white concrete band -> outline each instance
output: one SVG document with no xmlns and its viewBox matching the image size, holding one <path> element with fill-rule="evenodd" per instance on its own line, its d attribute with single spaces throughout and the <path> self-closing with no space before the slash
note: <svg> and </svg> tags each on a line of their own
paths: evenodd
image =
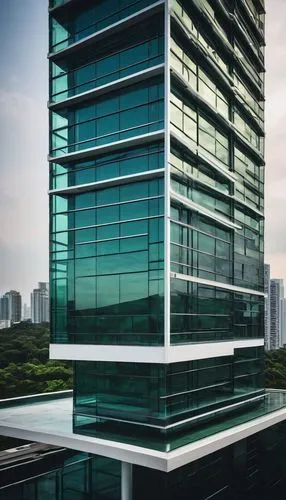
<svg viewBox="0 0 286 500">
<path fill-rule="evenodd" d="M 229 284 L 225 283 L 218 282 L 201 278 L 196 277 L 178 273 L 171 272 L 171 277 L 174 278 L 182 280 L 196 283 L 205 285 L 212 286 L 223 289 L 240 293 L 246 293 L 252 295 L 260 296 L 262 297 L 266 297 L 266 294 L 264 292 L 260 292 L 256 290 L 250 289 Z"/>
<path fill-rule="evenodd" d="M 50 344 L 50 359 L 66 360 L 89 361 L 130 362 L 164 364 L 212 358 L 223 356 L 234 356 L 234 349 L 241 348 L 258 347 L 264 345 L 264 338 L 257 338 L 255 339 L 245 339 L 220 342 L 212 342 L 192 344 L 172 345 L 167 348 L 163 346 L 154 347 L 152 346 L 139 346 L 97 345 L 75 344 Z"/>
</svg>

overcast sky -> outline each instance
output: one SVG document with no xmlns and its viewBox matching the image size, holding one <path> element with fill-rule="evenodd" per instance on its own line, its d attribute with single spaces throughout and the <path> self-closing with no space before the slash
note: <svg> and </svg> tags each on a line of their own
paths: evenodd
<svg viewBox="0 0 286 500">
<path fill-rule="evenodd" d="M 285 27 L 286 11 L 286 0 L 266 0 L 266 7 L 267 11 L 266 38 L 266 126 L 266 183 L 265 187 L 266 205 L 265 215 L 266 219 L 266 231 L 265 240 L 266 246 L 265 259 L 271 266 L 271 277 L 281 277 L 286 279 L 286 224 L 285 220 L 286 214 L 286 163 L 284 154 L 286 158 L 286 130 L 285 126 L 286 116 L 286 31 Z"/>
<path fill-rule="evenodd" d="M 38 281 L 48 280 L 48 167 L 46 159 L 48 147 L 48 114 L 46 108 L 48 93 L 48 70 L 46 57 L 48 44 L 47 0 L 0 0 L 0 215 L 1 219 L 0 242 L 0 294 L 12 288 L 23 292 L 24 300 L 28 301 L 29 293 L 36 285 Z M 266 147 L 266 262 L 271 263 L 272 277 L 281 277 L 286 279 L 286 193 L 286 170 L 284 156 L 286 156 L 286 134 L 285 130 L 286 114 L 286 0 L 268 0 L 267 4 L 266 97 L 266 130 L 267 134 Z"/>
</svg>

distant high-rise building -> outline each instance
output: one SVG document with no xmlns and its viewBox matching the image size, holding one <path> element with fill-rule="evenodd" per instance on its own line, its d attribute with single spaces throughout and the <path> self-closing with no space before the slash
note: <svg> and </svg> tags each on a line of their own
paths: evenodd
<svg viewBox="0 0 286 500">
<path fill-rule="evenodd" d="M 264 290 L 266 297 L 265 296 L 264 309 L 264 321 L 265 341 L 265 346 L 266 350 L 270 350 L 270 265 L 265 263 L 264 268 Z"/>
<path fill-rule="evenodd" d="M 282 317 L 282 346 L 285 346 L 286 344 L 286 298 L 283 298 L 283 305 L 281 317 Z"/>
<path fill-rule="evenodd" d="M 280 326 L 279 333 L 279 347 L 282 347 L 285 342 L 284 322 L 284 281 L 283 279 L 279 279 L 280 293 L 280 323 L 279 328 Z"/>
<path fill-rule="evenodd" d="M 22 298 L 20 292 L 13 290 L 5 293 L 0 300 L 0 320 L 9 320 L 13 323 L 21 321 L 22 315 Z"/>
<path fill-rule="evenodd" d="M 38 286 L 39 290 L 47 292 L 49 292 L 49 283 L 47 282 L 38 282 Z"/>
<path fill-rule="evenodd" d="M 28 320 L 31 319 L 31 307 L 29 306 L 25 303 L 23 307 L 23 318 L 24 320 Z"/>
<path fill-rule="evenodd" d="M 31 317 L 33 323 L 38 323 L 49 322 L 49 286 L 47 282 L 38 282 L 38 288 L 33 290 L 31 294 Z"/>
<path fill-rule="evenodd" d="M 9 298 L 7 294 L 4 294 L 0 299 L 0 320 L 9 320 Z"/>
<path fill-rule="evenodd" d="M 284 299 L 283 292 L 284 288 L 283 284 L 283 280 L 279 279 L 271 279 L 270 282 L 270 350 L 277 349 L 282 345 L 282 327 L 281 323 L 282 309 L 282 300 Z"/>
<path fill-rule="evenodd" d="M 10 319 L 12 323 L 16 322 L 20 322 L 22 318 L 22 298 L 20 292 L 13 290 L 12 290 L 8 292 L 9 300 L 9 313 Z"/>
</svg>

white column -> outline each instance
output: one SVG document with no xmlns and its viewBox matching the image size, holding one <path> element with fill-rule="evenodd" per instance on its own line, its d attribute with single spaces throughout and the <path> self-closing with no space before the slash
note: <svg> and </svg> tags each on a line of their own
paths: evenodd
<svg viewBox="0 0 286 500">
<path fill-rule="evenodd" d="M 164 13 L 165 17 L 165 43 L 164 47 L 165 53 L 165 70 L 164 74 L 165 82 L 165 93 L 164 97 L 165 101 L 165 141 L 164 145 L 165 149 L 164 161 L 165 171 L 165 197 L 164 232 L 165 244 L 164 263 L 164 337 L 165 357 L 167 357 L 170 344 L 170 260 L 170 214 L 171 210 L 170 191 L 170 169 L 169 164 L 170 148 L 170 96 L 171 80 L 170 71 L 171 37 L 170 4 L 170 0 L 166 0 Z"/>
<path fill-rule="evenodd" d="M 132 464 L 125 462 L 121 461 L 121 500 L 132 500 Z"/>
</svg>

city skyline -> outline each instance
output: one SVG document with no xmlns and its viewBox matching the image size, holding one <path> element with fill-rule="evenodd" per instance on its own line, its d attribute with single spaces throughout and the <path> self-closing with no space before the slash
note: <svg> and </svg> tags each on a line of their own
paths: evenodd
<svg viewBox="0 0 286 500">
<path fill-rule="evenodd" d="M 20 296 L 20 313 L 21 317 L 20 321 L 30 320 L 35 323 L 49 322 L 49 282 L 37 282 L 33 289 L 30 290 L 28 301 L 23 300 L 23 295 L 19 289 L 9 290 L 0 293 L 0 321 L 5 320 L 11 320 L 11 306 L 9 309 L 9 296 L 12 294 Z"/>
<path fill-rule="evenodd" d="M 0 88 L 0 143 L 2 153 L 0 163 L 0 208 L 3 222 L 1 227 L 0 244 L 1 267 L 0 272 L 0 294 L 11 289 L 20 289 L 24 299 L 27 303 L 30 291 L 38 280 L 48 281 L 48 164 L 46 160 L 48 149 L 48 124 L 46 106 L 48 95 L 47 81 L 48 71 L 48 64 L 46 59 L 48 30 L 46 20 L 46 3 L 35 0 L 27 0 L 24 5 L 15 0 L 2 0 L 1 33 L 2 50 L 0 56 L 1 79 Z M 286 71 L 280 61 L 286 52 L 286 35 L 283 21 L 286 14 L 286 4 L 281 6 L 281 0 L 272 0 L 266 3 L 267 15 L 266 35 L 268 42 L 266 49 L 267 72 L 266 77 L 266 131 L 267 135 L 266 154 L 266 260 L 272 267 L 272 277 L 280 277 L 286 280 L 286 237 L 283 220 L 283 212 L 286 207 L 283 190 L 283 176 L 285 176 L 280 160 L 286 148 L 283 123 L 286 112 L 286 106 L 279 96 L 286 83 Z M 36 182 L 38 190 L 32 190 Z M 23 56 L 29 52 L 29 59 Z M 37 78 L 30 77 L 37 74 Z"/>
</svg>

